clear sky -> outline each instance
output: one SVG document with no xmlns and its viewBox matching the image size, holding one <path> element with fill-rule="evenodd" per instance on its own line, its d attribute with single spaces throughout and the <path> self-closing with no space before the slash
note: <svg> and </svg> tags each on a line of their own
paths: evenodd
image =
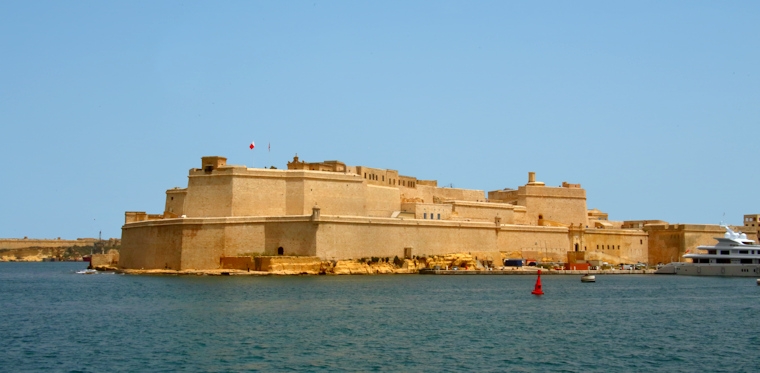
<svg viewBox="0 0 760 373">
<path fill-rule="evenodd" d="M 530 170 L 550 186 L 579 182 L 587 192 L 588 207 L 606 211 L 611 220 L 661 219 L 673 223 L 742 224 L 742 214 L 760 213 L 755 185 L 760 185 L 755 156 L 760 130 L 760 1 L 216 1 L 0 1 L 0 159 L 0 237 L 61 238 L 120 237 L 125 211 L 163 212 L 166 189 L 186 186 L 188 169 L 199 166 L 202 155 L 226 155 L 229 164 L 284 167 L 296 153 L 307 162 L 337 159 L 348 164 L 399 170 L 400 174 L 438 180 L 439 184 L 487 191 L 524 185 Z"/>
</svg>

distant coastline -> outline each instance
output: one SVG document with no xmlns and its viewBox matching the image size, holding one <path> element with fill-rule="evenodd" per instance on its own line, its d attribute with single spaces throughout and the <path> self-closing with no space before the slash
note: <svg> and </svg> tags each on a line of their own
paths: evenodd
<svg viewBox="0 0 760 373">
<path fill-rule="evenodd" d="M 97 238 L 79 238 L 72 240 L 58 238 L 52 239 L 29 238 L 25 237 L 23 238 L 0 238 L 0 262 L 31 262 L 54 261 L 84 261 L 86 257 L 94 253 L 105 253 L 111 250 L 118 250 L 121 244 L 121 240 L 117 238 L 112 238 L 105 240 L 100 240 Z"/>
</svg>

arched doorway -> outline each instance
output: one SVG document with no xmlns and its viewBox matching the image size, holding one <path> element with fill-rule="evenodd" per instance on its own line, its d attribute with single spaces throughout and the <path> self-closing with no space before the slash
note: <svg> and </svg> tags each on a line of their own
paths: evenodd
<svg viewBox="0 0 760 373">
<path fill-rule="evenodd" d="M 277 255 L 284 255 L 284 251 L 283 247 L 279 247 L 277 250 Z"/>
</svg>

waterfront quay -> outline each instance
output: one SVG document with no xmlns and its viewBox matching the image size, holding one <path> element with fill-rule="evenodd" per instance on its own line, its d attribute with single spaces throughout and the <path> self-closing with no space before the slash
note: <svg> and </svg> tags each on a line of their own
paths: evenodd
<svg viewBox="0 0 760 373">
<path fill-rule="evenodd" d="M 429 275 L 536 275 L 539 270 L 524 270 L 520 269 L 500 270 L 474 270 L 430 269 L 421 269 L 418 274 Z M 651 269 L 633 270 L 615 270 L 611 269 L 599 270 L 549 270 L 541 269 L 541 275 L 580 275 L 591 274 L 608 275 L 647 274 L 654 274 L 655 270 Z"/>
</svg>

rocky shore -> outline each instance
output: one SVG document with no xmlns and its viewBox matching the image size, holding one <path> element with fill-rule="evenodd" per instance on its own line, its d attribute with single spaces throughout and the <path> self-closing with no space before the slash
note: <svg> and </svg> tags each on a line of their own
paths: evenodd
<svg viewBox="0 0 760 373">
<path fill-rule="evenodd" d="M 612 269 L 588 271 L 545 269 L 532 266 L 516 267 L 494 267 L 489 260 L 479 260 L 477 255 L 470 253 L 457 253 L 441 256 L 423 257 L 410 259 L 388 258 L 365 258 L 353 260 L 326 261 L 316 257 L 269 257 L 262 261 L 256 261 L 261 269 L 251 265 L 213 269 L 188 269 L 184 270 L 162 269 L 118 269 L 112 266 L 94 267 L 98 270 L 112 270 L 119 273 L 141 275 L 252 276 L 291 275 L 362 275 L 407 274 L 468 275 L 531 275 L 542 269 L 542 274 L 583 274 L 587 273 L 602 274 L 634 274 L 653 273 L 653 270 L 616 270 Z M 228 261 L 225 263 L 253 263 L 250 257 L 237 257 L 246 261 Z"/>
</svg>

